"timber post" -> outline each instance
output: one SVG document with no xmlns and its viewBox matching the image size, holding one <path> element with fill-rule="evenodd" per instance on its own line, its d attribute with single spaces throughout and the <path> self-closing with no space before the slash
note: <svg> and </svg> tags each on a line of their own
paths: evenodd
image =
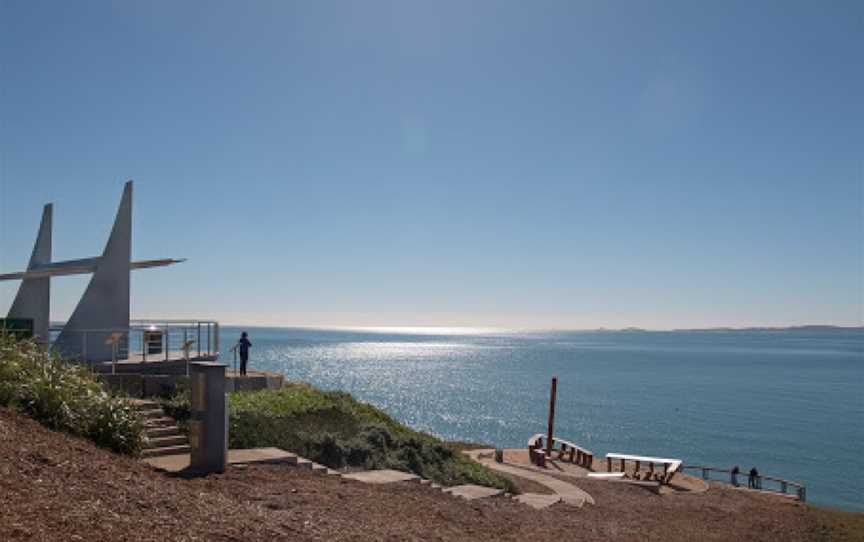
<svg viewBox="0 0 864 542">
<path fill-rule="evenodd" d="M 552 377 L 551 384 L 551 390 L 548 423 L 548 436 L 546 446 L 546 454 L 551 457 L 551 454 L 553 446 L 553 439 L 554 421 L 557 386 L 557 377 Z"/>
</svg>

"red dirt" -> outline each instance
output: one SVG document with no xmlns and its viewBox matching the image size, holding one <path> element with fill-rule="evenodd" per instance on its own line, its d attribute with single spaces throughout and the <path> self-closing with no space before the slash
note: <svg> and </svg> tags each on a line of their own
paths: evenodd
<svg viewBox="0 0 864 542">
<path fill-rule="evenodd" d="M 293 540 L 626 540 L 851 540 L 860 533 L 861 515 L 837 513 L 852 527 L 842 527 L 822 511 L 774 497 L 715 487 L 701 495 L 657 496 L 635 487 L 590 480 L 579 481 L 581 486 L 593 495 L 598 505 L 578 509 L 560 504 L 540 512 L 501 497 L 468 503 L 418 484 L 372 486 L 280 465 L 267 465 L 232 468 L 224 474 L 189 480 L 167 477 L 134 460 L 103 451 L 82 440 L 47 430 L 25 417 L 0 408 L 0 541 L 128 540 L 138 542 L 163 540 L 250 541 Z"/>
</svg>

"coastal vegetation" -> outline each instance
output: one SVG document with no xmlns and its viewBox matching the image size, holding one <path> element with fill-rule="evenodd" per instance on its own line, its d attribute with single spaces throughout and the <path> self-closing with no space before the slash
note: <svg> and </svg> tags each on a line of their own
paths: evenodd
<svg viewBox="0 0 864 542">
<path fill-rule="evenodd" d="M 445 485 L 473 483 L 515 492 L 515 486 L 511 481 L 474 462 L 440 439 L 405 426 L 374 406 L 356 400 L 348 393 L 336 391 L 323 391 L 304 383 L 289 383 L 280 389 L 232 393 L 229 398 L 230 448 L 243 448 L 273 446 L 294 452 L 331 468 L 395 469 L 413 473 Z M 186 392 L 163 402 L 164 411 L 182 422 L 189 418 L 189 398 Z"/>
<path fill-rule="evenodd" d="M 32 340 L 14 338 L 11 334 L 0 333 L 0 407 L 8 407 L 28 415 L 49 428 L 84 437 L 103 447 L 119 453 L 134 454 L 142 448 L 145 440 L 144 425 L 130 401 L 107 394 L 91 372 L 83 367 L 65 362 L 55 355 L 46 354 L 45 349 Z"/>
</svg>

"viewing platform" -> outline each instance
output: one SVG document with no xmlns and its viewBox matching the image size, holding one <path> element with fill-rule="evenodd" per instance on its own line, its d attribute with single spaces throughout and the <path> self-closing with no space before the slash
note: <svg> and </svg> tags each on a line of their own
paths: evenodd
<svg viewBox="0 0 864 542">
<path fill-rule="evenodd" d="M 63 325 L 51 326 L 49 336 L 52 347 L 64 329 L 66 334 L 66 340 L 80 343 L 80 355 L 76 361 L 86 364 L 98 373 L 151 373 L 156 369 L 162 374 L 187 374 L 186 362 L 205 361 L 214 361 L 219 357 L 220 341 L 219 323 L 213 320 L 180 319 L 168 320 L 139 319 L 130 321 L 128 327 L 96 329 L 67 330 Z M 95 342 L 110 347 L 110 360 L 94 361 L 88 355 L 88 346 Z"/>
</svg>

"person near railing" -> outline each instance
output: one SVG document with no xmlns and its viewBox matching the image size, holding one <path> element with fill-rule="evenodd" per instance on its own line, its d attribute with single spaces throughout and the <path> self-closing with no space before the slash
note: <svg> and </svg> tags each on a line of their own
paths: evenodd
<svg viewBox="0 0 864 542">
<path fill-rule="evenodd" d="M 249 341 L 247 332 L 241 332 L 241 337 L 233 348 L 235 351 L 239 351 L 241 363 L 240 368 L 240 372 L 241 376 L 246 376 L 247 372 L 247 366 L 249 354 L 249 349 L 253 344 Z"/>
<path fill-rule="evenodd" d="M 731 482 L 733 486 L 738 487 L 738 478 L 737 478 L 740 473 L 740 469 L 738 465 L 735 465 L 731 471 Z"/>
<path fill-rule="evenodd" d="M 748 488 L 753 489 L 761 489 L 761 483 L 758 471 L 755 466 L 749 471 L 748 482 Z"/>
</svg>

